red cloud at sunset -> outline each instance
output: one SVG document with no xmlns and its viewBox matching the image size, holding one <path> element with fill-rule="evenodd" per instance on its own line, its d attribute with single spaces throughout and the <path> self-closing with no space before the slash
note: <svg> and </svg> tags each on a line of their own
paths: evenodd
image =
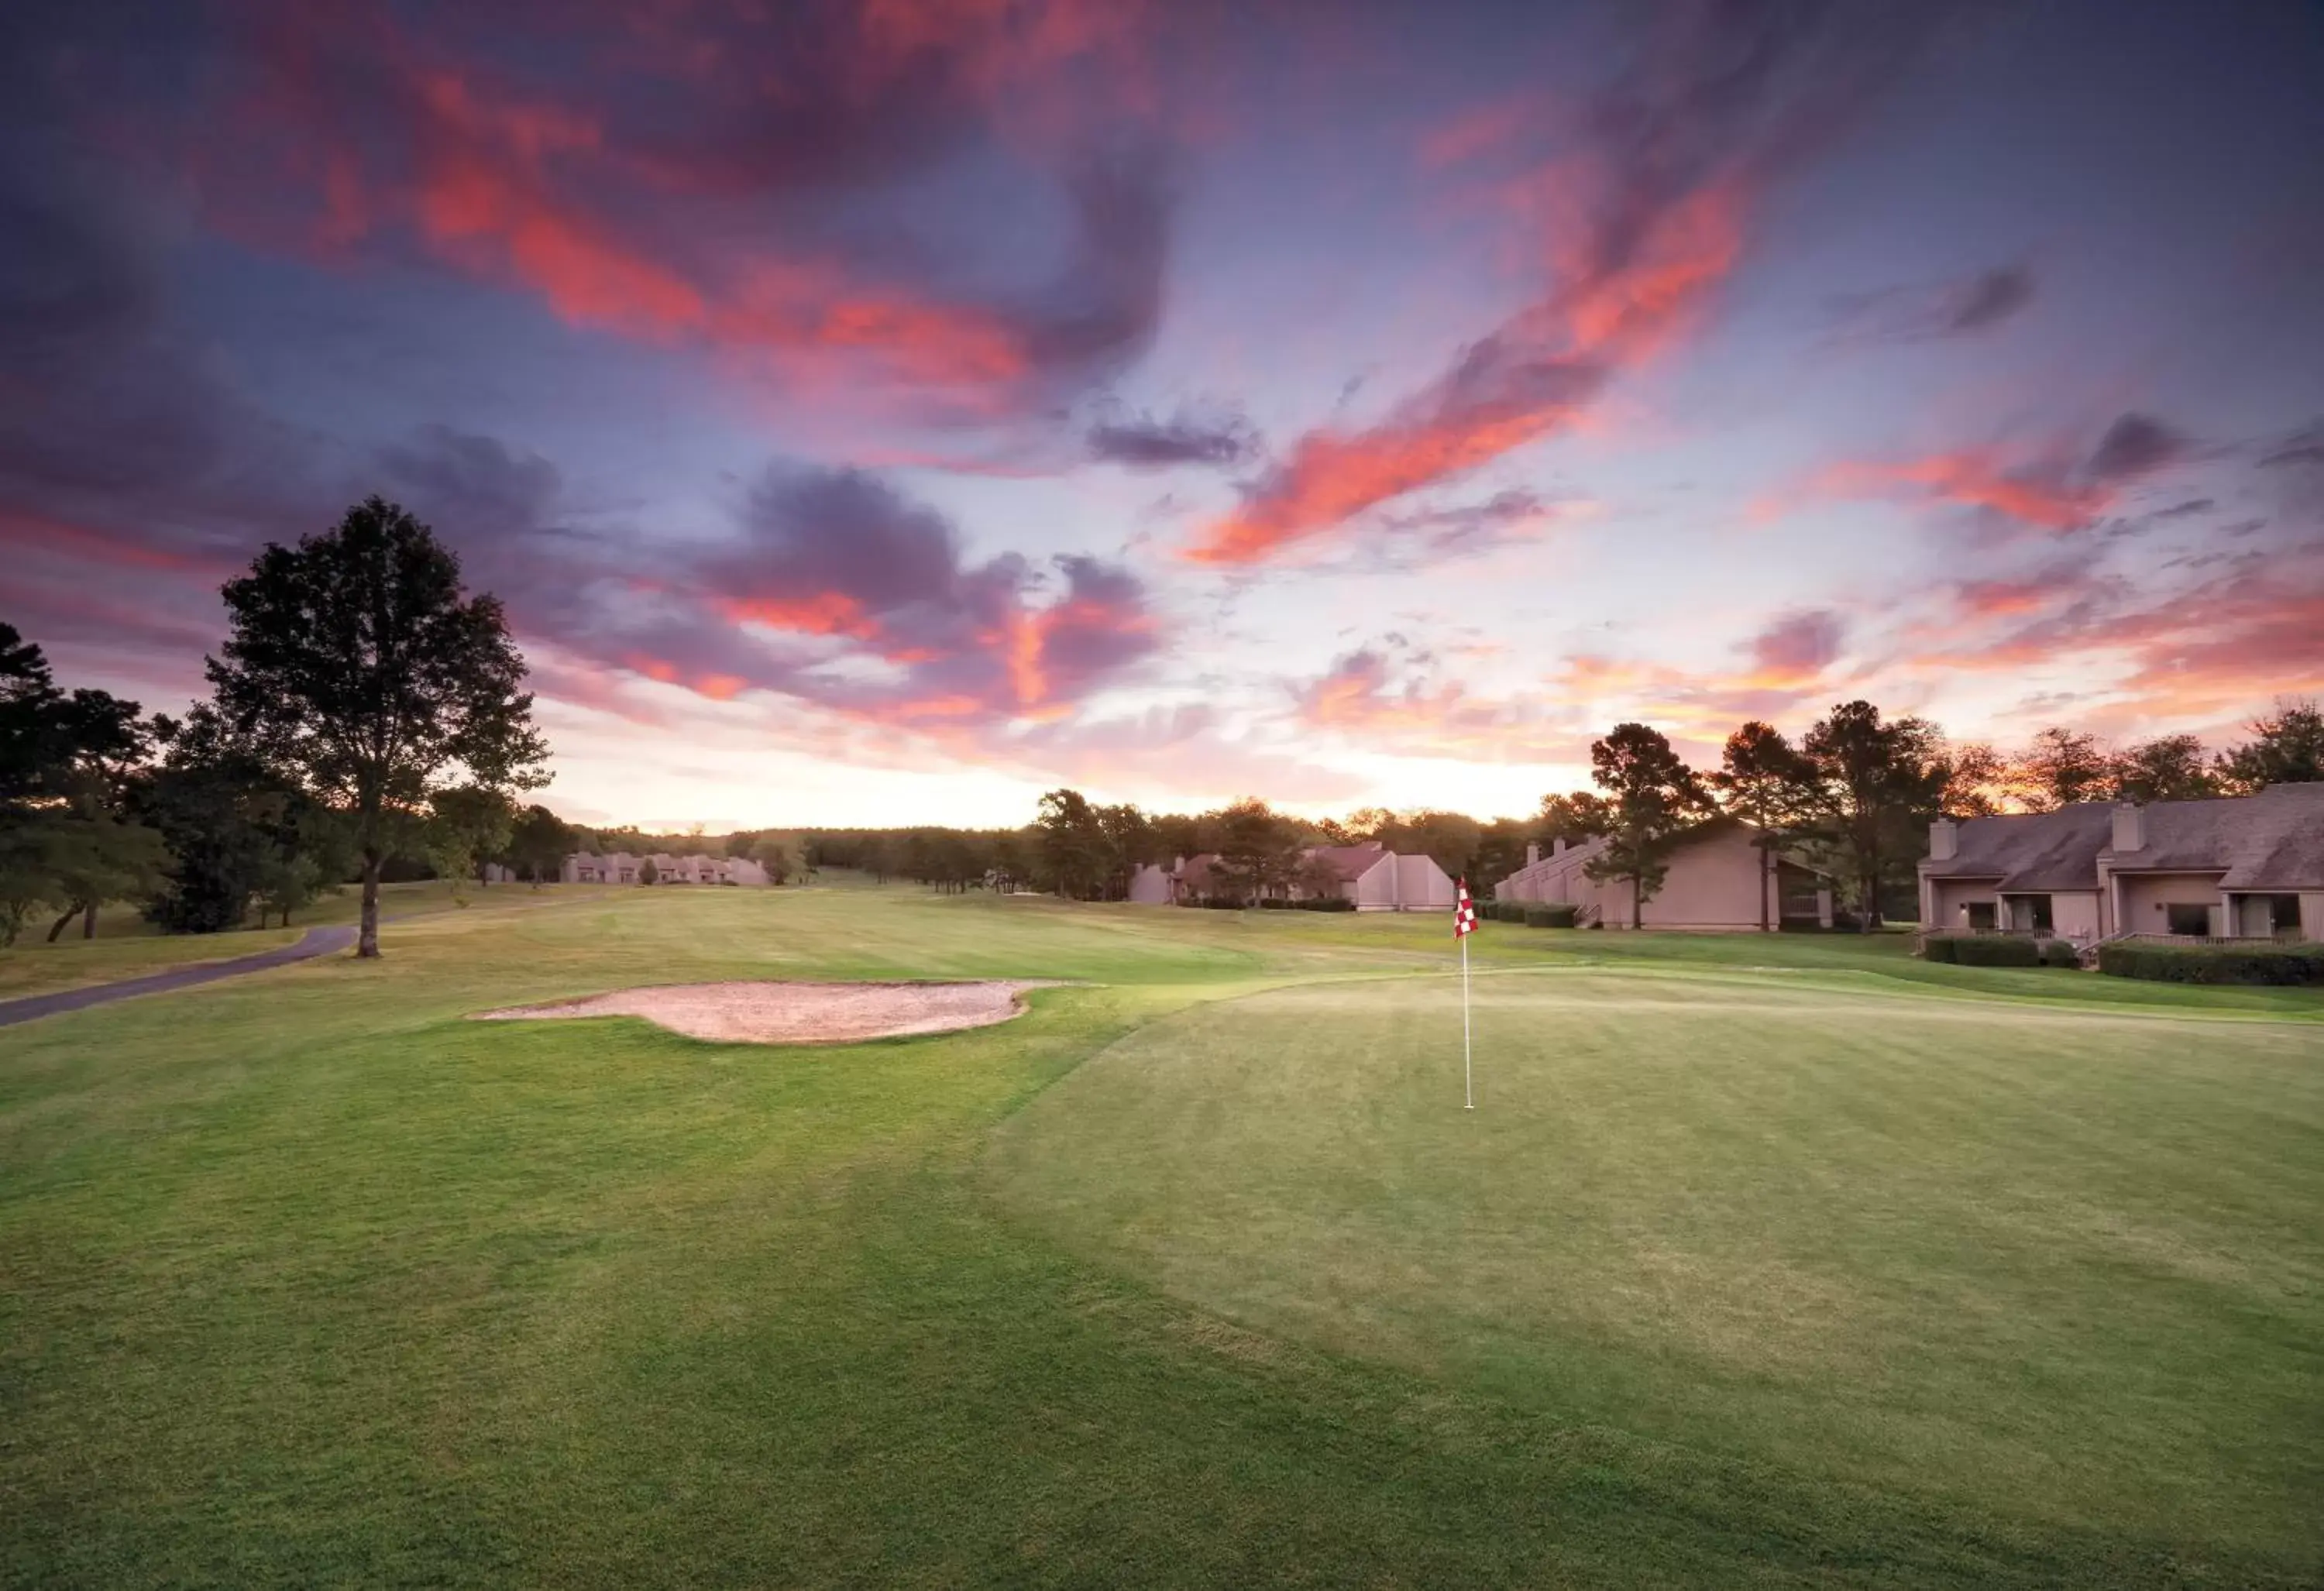
<svg viewBox="0 0 2324 1591">
<path fill-rule="evenodd" d="M 1462 474 L 1574 425 L 1615 375 L 1670 346 L 1739 261 L 1750 211 L 1767 189 L 1829 135 L 1884 72 L 1914 29 L 1858 31 L 1870 13 L 1798 27 L 1770 11 L 1697 12 L 1652 37 L 1643 65 L 1607 91 L 1588 118 L 1586 147 L 1542 160 L 1514 187 L 1528 221 L 1541 228 L 1548 288 L 1541 298 L 1463 351 L 1448 372 L 1369 428 L 1313 429 L 1185 551 L 1193 561 L 1220 564 L 1258 563 L 1393 498 Z M 1434 138 L 1425 154 L 1434 163 L 1463 161 L 1526 130 L 1526 115 L 1497 106 Z"/>
<path fill-rule="evenodd" d="M 536 606 L 519 600 L 512 612 L 521 634 L 538 630 L 566 656 L 611 665 L 721 701 L 752 691 L 771 692 L 869 722 L 917 727 L 1038 722 L 1061 719 L 1160 646 L 1160 628 L 1142 584 L 1121 566 L 1080 554 L 1056 556 L 1046 573 L 1012 554 L 971 564 L 949 520 L 864 472 L 779 467 L 767 470 L 746 501 L 732 543 L 669 565 L 654 581 L 611 580 L 619 596 L 600 600 L 601 569 L 575 565 L 565 575 L 574 585 Z"/>
<path fill-rule="evenodd" d="M 798 598 L 767 596 L 720 600 L 716 606 L 732 620 L 813 635 L 844 636 L 865 640 L 878 635 L 878 628 L 864 612 L 860 600 L 841 592 L 826 592 Z"/>
<path fill-rule="evenodd" d="M 1238 510 L 1211 527 L 1186 555 L 1199 563 L 1255 563 L 1391 499 L 1462 474 L 1532 442 L 1569 428 L 1588 409 L 1613 372 L 1652 354 L 1670 341 L 1702 299 L 1730 269 L 1739 251 L 1738 198 L 1731 189 L 1704 189 L 1667 207 L 1615 269 L 1598 268 L 1577 253 L 1562 274 L 1570 285 L 1467 350 L 1456 368 L 1382 424 L 1357 432 L 1314 431 L 1300 439 L 1289 457 L 1264 478 Z"/>
<path fill-rule="evenodd" d="M 2183 438 L 2153 418 L 2134 412 L 2122 415 L 2104 432 L 2078 465 L 2061 462 L 2075 457 L 2073 449 L 2052 443 L 2030 461 L 2006 464 L 1998 448 L 1969 448 L 1900 460 L 1841 462 L 1818 472 L 1801 488 L 1804 495 L 1844 498 L 1903 496 L 1980 508 L 2020 523 L 2061 534 L 2089 527 L 2117 502 L 2129 487 L 2180 461 L 2189 449 Z M 1779 495 L 1763 501 L 1754 511 L 1761 518 L 1780 512 L 1784 501 Z"/>
<path fill-rule="evenodd" d="M 262 9 L 238 96 L 187 152 L 214 215 L 255 236 L 279 236 L 289 222 L 322 257 L 351 262 L 410 240 L 431 258 L 485 280 L 532 292 L 567 323 L 702 351 L 789 378 L 822 379 L 816 360 L 843 360 L 878 378 L 958 391 L 964 400 L 1086 372 L 1143 340 L 1157 308 L 1164 198 L 1155 162 L 1053 129 L 1054 157 L 1028 143 L 1025 175 L 1058 190 L 1077 220 L 1063 270 L 1030 261 L 1031 280 L 1002 291 L 949 280 L 943 249 L 908 240 L 912 222 L 835 228 L 820 213 L 850 186 L 873 189 L 942 161 L 979 127 L 1004 133 L 1071 101 L 1045 91 L 1058 78 L 1134 63 L 1139 10 L 1059 1 L 1006 5 L 865 0 L 787 7 L 780 22 L 743 13 L 695 17 L 690 46 L 643 11 L 584 5 L 559 11 L 563 24 L 595 41 L 595 71 L 549 88 L 513 77 L 500 51 L 450 49 L 449 39 L 489 39 L 492 29 L 406 26 L 384 8 Z"/>
<path fill-rule="evenodd" d="M 2088 526 L 2115 496 L 2111 488 L 2093 485 L 2072 488 L 2028 472 L 2011 473 L 1999 467 L 1989 454 L 1959 452 L 1892 463 L 1845 463 L 1830 466 L 1811 479 L 1805 490 L 1819 496 L 1850 497 L 1914 494 L 1946 501 L 1987 508 L 2018 521 L 2055 531 L 2070 531 Z"/>
</svg>

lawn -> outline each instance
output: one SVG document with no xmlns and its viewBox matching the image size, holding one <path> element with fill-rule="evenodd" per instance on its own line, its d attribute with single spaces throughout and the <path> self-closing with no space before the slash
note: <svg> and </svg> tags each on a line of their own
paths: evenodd
<svg viewBox="0 0 2324 1591">
<path fill-rule="evenodd" d="M 2318 1571 L 2324 1167 L 2324 1002 L 2178 989 L 2149 1009 L 2069 972 L 1991 988 L 1964 969 L 1898 967 L 1888 947 L 1499 931 L 1479 936 L 1480 1111 L 1462 1115 L 1444 922 L 1094 908 L 878 890 L 550 892 L 392 927 L 383 963 L 333 960 L 0 1031 L 0 1583 L 32 1585 L 586 1584 L 2302 1584 Z M 943 1037 L 792 1052 L 697 1044 L 632 1021 L 469 1025 L 463 1012 L 650 980 L 980 975 L 1069 978 L 1016 1024 Z"/>
<path fill-rule="evenodd" d="M 124 979 L 194 964 L 235 959 L 296 943 L 310 926 L 355 924 L 359 919 L 360 894 L 351 887 L 322 897 L 294 915 L 292 927 L 243 928 L 210 934 L 164 935 L 144 920 L 132 903 L 114 903 L 100 913 L 100 934 L 88 941 L 79 937 L 77 925 L 53 943 L 29 931 L 13 946 L 0 950 L 0 1000 Z M 525 886 L 466 887 L 459 900 L 444 882 L 383 885 L 380 907 L 383 920 L 396 923 L 465 910 L 486 915 L 551 906 L 571 906 L 581 896 L 604 893 L 592 886 L 571 886 L 536 891 Z"/>
</svg>

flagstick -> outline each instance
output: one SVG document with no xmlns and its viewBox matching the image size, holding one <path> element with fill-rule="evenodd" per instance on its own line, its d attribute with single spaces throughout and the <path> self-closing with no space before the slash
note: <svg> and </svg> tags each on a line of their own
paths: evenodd
<svg viewBox="0 0 2324 1591">
<path fill-rule="evenodd" d="M 1464 1108 L 1474 1110 L 1471 1044 L 1469 955 L 1465 934 L 1461 937 L 1463 984 L 1464 1097 Z"/>
</svg>

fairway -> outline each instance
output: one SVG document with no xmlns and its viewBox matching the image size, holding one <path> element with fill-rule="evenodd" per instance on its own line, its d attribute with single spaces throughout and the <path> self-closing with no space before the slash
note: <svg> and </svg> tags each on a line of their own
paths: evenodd
<svg viewBox="0 0 2324 1591">
<path fill-rule="evenodd" d="M 1180 911 L 834 889 L 518 891 L 391 928 L 383 962 L 336 958 L 0 1032 L 0 1582 L 11 1585 L 1312 1585 L 2303 1584 L 2316 1577 L 2324 1295 L 2324 1003 L 2307 991 L 2213 991 L 1909 963 L 1895 942 L 1560 934 L 1490 925 L 1476 939 L 1479 1110 L 1460 1111 L 1457 985 L 1443 919 Z M 952 1034 L 793 1050 L 692 1041 L 634 1018 L 475 1024 L 470 1013 L 659 982 L 1049 979 L 1018 1021 Z"/>
</svg>

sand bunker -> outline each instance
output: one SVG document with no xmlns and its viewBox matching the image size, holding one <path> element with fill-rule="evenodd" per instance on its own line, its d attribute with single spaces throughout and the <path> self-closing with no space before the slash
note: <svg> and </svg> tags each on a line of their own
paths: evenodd
<svg viewBox="0 0 2324 1591">
<path fill-rule="evenodd" d="M 1053 985 L 1037 980 L 938 983 L 832 983 L 750 981 L 634 988 L 577 999 L 473 1014 L 480 1020 L 553 1019 L 623 1015 L 643 1017 L 682 1035 L 715 1042 L 835 1043 L 968 1028 L 1000 1023 L 1023 1012 L 1022 991 Z"/>
</svg>

